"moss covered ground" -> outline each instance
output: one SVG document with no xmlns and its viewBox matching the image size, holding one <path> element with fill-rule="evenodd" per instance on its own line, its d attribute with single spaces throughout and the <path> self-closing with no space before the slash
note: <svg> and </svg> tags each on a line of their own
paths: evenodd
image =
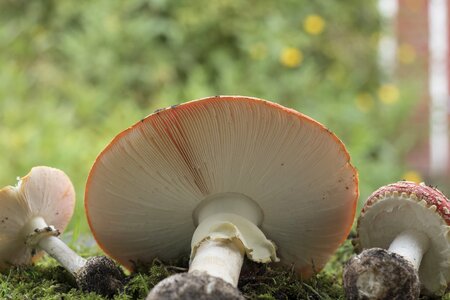
<svg viewBox="0 0 450 300">
<path fill-rule="evenodd" d="M 300 281 L 289 268 L 282 268 L 272 265 L 262 265 L 246 261 L 242 270 L 239 285 L 240 289 L 248 299 L 259 299 L 263 300 L 280 299 L 345 299 L 343 291 L 341 277 L 343 265 L 354 253 L 350 241 L 346 241 L 338 250 L 324 270 L 308 281 Z M 52 259 L 45 257 L 33 266 L 15 268 L 0 274 L 0 299 L 38 299 L 53 300 L 86 299 L 99 300 L 105 298 L 92 293 L 84 293 L 76 289 L 75 284 L 70 275 Z M 174 263 L 164 263 L 155 259 L 151 265 L 139 265 L 136 272 L 129 275 L 129 280 L 124 290 L 113 298 L 117 300 L 144 299 L 153 286 L 166 277 L 172 274 L 185 271 L 187 267 L 187 256 Z M 82 249 L 82 256 L 88 256 L 100 253 L 94 248 Z M 450 300 L 450 294 L 446 294 L 443 299 Z M 422 296 L 421 300 L 430 299 Z"/>
</svg>

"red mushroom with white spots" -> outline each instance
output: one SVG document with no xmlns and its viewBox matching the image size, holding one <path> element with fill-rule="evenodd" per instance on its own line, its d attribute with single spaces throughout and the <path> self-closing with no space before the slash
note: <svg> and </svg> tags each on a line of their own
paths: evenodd
<svg viewBox="0 0 450 300">
<path fill-rule="evenodd" d="M 428 294 L 440 295 L 445 292 L 450 281 L 450 202 L 440 191 L 433 187 L 406 181 L 401 181 L 380 188 L 369 197 L 358 220 L 356 245 L 359 250 L 366 249 L 349 261 L 344 271 L 344 283 L 347 299 L 418 299 L 421 290 Z"/>
<path fill-rule="evenodd" d="M 98 243 L 105 252 L 130 269 L 136 261 L 151 262 L 156 256 L 165 261 L 176 258 L 190 250 L 191 255 L 189 273 L 179 278 L 170 278 L 159 285 L 163 290 L 169 287 L 171 282 L 177 282 L 175 289 L 190 276 L 209 276 L 217 281 L 223 281 L 236 287 L 244 257 L 260 263 L 279 262 L 293 267 L 302 278 L 307 278 L 322 268 L 336 249 L 345 239 L 352 225 L 358 196 L 357 173 L 343 144 L 337 137 L 318 122 L 298 112 L 264 100 L 240 96 L 218 96 L 193 101 L 158 111 L 117 135 L 97 158 L 90 172 L 86 187 L 85 204 L 89 224 Z M 156 287 L 152 293 L 159 293 Z"/>
<path fill-rule="evenodd" d="M 42 250 L 54 258 L 68 271 L 74 276 L 80 288 L 87 291 L 93 291 L 110 297 L 123 285 L 124 275 L 111 259 L 104 257 L 94 257 L 87 259 L 80 257 L 63 242 L 58 237 L 63 231 L 71 219 L 74 210 L 75 200 L 75 193 L 72 183 L 65 173 L 55 168 L 42 166 L 32 168 L 29 174 L 22 178 L 16 186 L 8 186 L 0 190 L 0 271 L 15 266 L 28 265 L 41 256 L 40 254 Z"/>
</svg>

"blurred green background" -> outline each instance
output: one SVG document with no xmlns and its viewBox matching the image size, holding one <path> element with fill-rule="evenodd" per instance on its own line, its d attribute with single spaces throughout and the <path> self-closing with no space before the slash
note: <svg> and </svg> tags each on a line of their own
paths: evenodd
<svg viewBox="0 0 450 300">
<path fill-rule="evenodd" d="M 77 193 L 77 211 L 69 229 L 79 233 L 89 232 L 83 210 L 84 186 L 89 170 L 97 155 L 114 136 L 156 109 L 198 98 L 220 94 L 245 95 L 267 99 L 295 109 L 316 119 L 336 133 L 345 143 L 360 174 L 361 201 L 381 185 L 415 174 L 406 169 L 402 159 L 412 145 L 405 129 L 413 102 L 408 95 L 415 90 L 383 77 L 377 62 L 377 48 L 382 25 L 374 0 L 319 1 L 299 0 L 275 1 L 262 0 L 174 1 L 158 0 L 100 1 L 3 0 L 0 4 L 0 186 L 14 185 L 18 176 L 24 176 L 34 165 L 47 165 L 63 169 L 72 179 Z"/>
</svg>

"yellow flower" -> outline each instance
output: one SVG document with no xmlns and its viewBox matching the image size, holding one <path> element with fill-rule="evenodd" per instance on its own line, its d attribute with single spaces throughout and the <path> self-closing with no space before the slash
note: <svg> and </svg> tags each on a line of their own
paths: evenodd
<svg viewBox="0 0 450 300">
<path fill-rule="evenodd" d="M 399 99 L 400 94 L 399 90 L 396 85 L 392 84 L 383 84 L 378 90 L 378 96 L 381 102 L 385 104 L 392 104 L 398 101 Z"/>
<path fill-rule="evenodd" d="M 325 27 L 325 21 L 321 16 L 313 14 L 314 15 L 309 15 L 304 21 L 303 26 L 305 31 L 309 34 L 314 35 L 318 35 L 322 33 L 324 31 Z"/>
<path fill-rule="evenodd" d="M 412 170 L 408 170 L 410 171 L 406 171 L 402 176 L 402 179 L 408 181 L 410 181 L 418 183 L 424 182 L 423 181 L 422 177 L 419 172 Z"/>
<path fill-rule="evenodd" d="M 397 54 L 397 59 L 403 64 L 409 64 L 413 63 L 416 59 L 416 51 L 414 47 L 412 45 L 408 44 L 402 44 L 398 47 Z"/>
<path fill-rule="evenodd" d="M 280 57 L 280 61 L 283 65 L 287 67 L 292 68 L 299 66 L 303 60 L 303 54 L 299 49 L 291 47 L 288 47 L 284 49 L 283 50 Z"/>
<path fill-rule="evenodd" d="M 356 102 L 356 106 L 359 110 L 363 112 L 367 112 L 371 110 L 374 105 L 374 101 L 372 96 L 370 94 L 366 93 L 362 93 L 358 95 L 357 96 L 355 102 Z"/>
</svg>

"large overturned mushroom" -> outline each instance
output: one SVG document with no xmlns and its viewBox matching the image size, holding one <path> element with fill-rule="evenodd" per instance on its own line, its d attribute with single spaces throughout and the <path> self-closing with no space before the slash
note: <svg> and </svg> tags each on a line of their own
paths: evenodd
<svg viewBox="0 0 450 300">
<path fill-rule="evenodd" d="M 104 257 L 94 257 L 87 259 L 80 257 L 63 242 L 58 237 L 67 225 L 73 214 L 75 202 L 75 194 L 73 186 L 69 178 L 59 169 L 41 166 L 32 168 L 29 174 L 22 178 L 16 186 L 8 186 L 0 190 L 0 271 L 14 266 L 30 264 L 33 260 L 39 257 L 42 250 L 54 258 L 68 271 L 73 275 L 80 288 L 86 291 L 93 291 L 110 297 L 123 285 L 124 275 L 122 271 L 111 259 Z"/>
<path fill-rule="evenodd" d="M 381 187 L 369 197 L 364 206 L 358 221 L 357 230 L 358 236 L 355 243 L 358 251 L 364 250 L 348 262 L 344 271 L 344 283 L 347 299 L 418 299 L 421 289 L 427 294 L 441 295 L 445 292 L 450 281 L 450 202 L 438 189 L 422 184 L 417 184 L 413 182 L 402 181 Z"/>
<path fill-rule="evenodd" d="M 357 175 L 343 144 L 336 136 L 316 121 L 298 112 L 264 100 L 238 96 L 217 96 L 194 101 L 155 112 L 116 136 L 97 158 L 90 172 L 86 186 L 85 207 L 90 227 L 98 243 L 103 250 L 128 268 L 133 268 L 133 261 L 151 262 L 155 257 L 165 260 L 176 258 L 190 250 L 191 256 L 189 272 L 193 274 L 205 273 L 237 286 L 244 255 L 254 261 L 263 263 L 279 261 L 292 266 L 303 279 L 319 271 L 346 237 L 352 224 L 358 195 Z"/>
</svg>

